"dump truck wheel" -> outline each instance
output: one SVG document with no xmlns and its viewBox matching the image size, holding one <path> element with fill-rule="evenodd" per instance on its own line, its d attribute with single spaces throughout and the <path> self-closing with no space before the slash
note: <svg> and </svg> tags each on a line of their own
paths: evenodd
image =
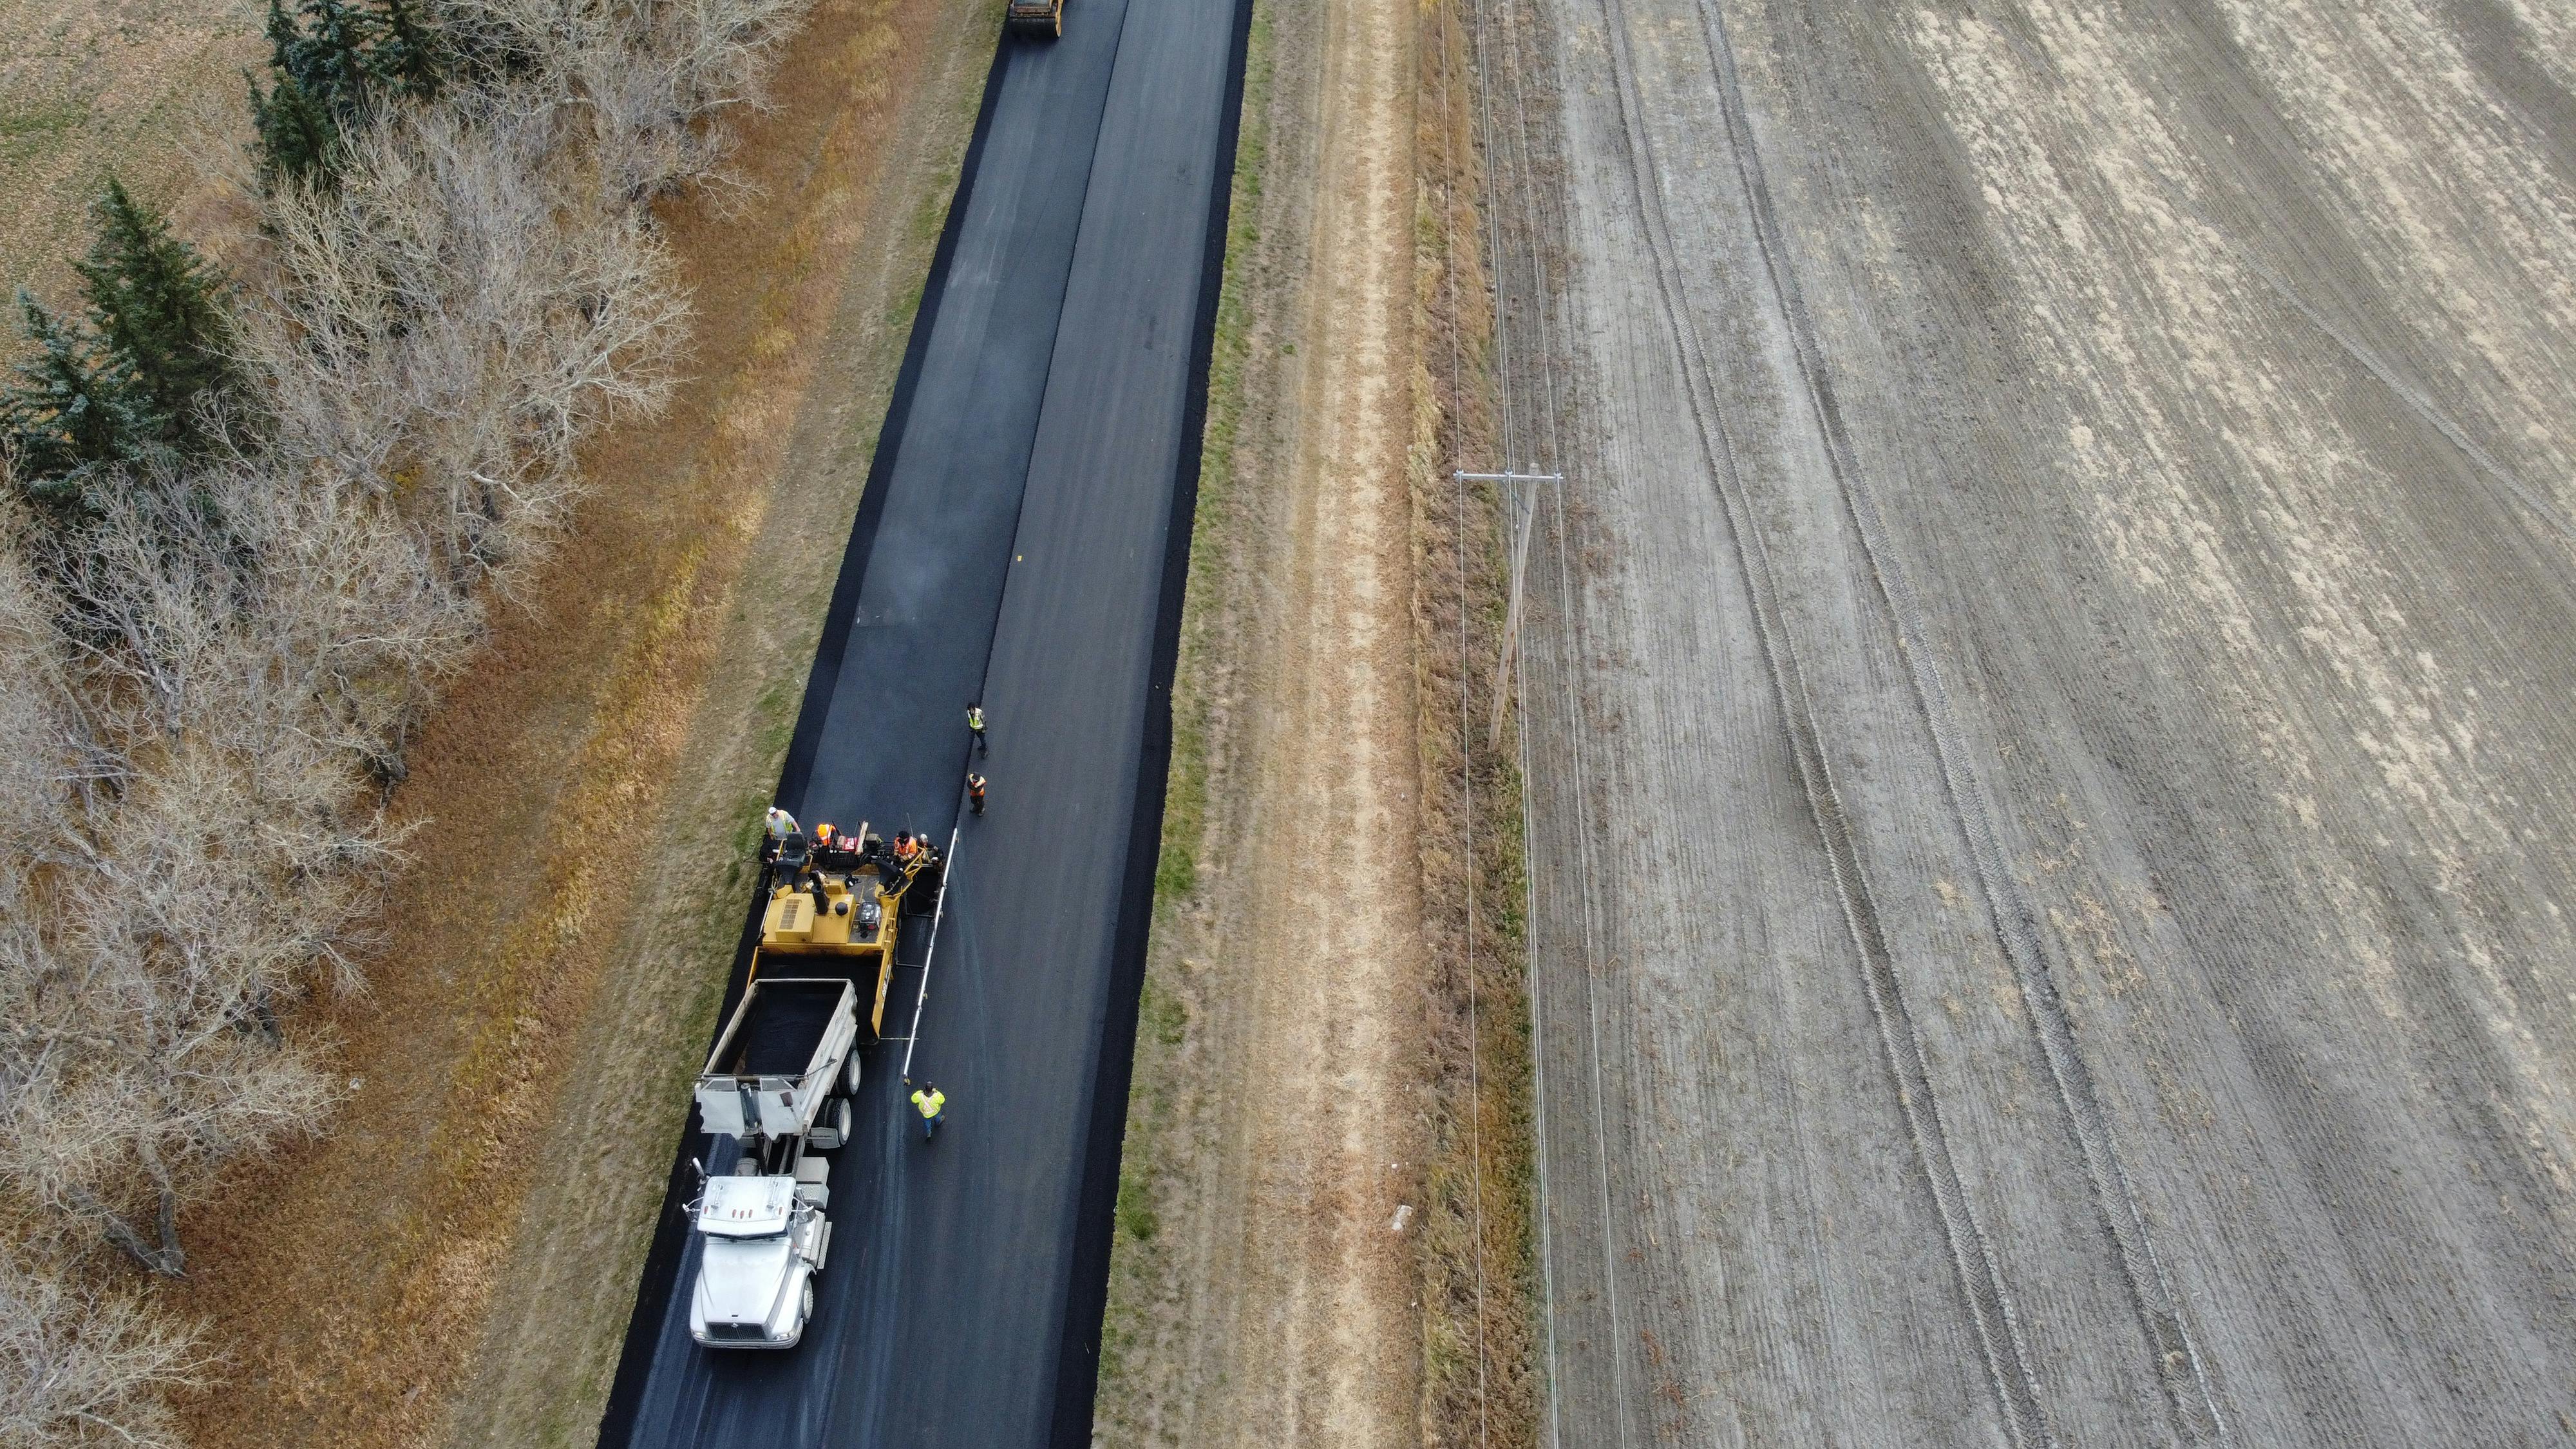
<svg viewBox="0 0 2576 1449">
<path fill-rule="evenodd" d="M 854 1050 L 846 1060 L 843 1076 L 845 1094 L 855 1096 L 859 1090 L 861 1082 L 861 1060 Z"/>
<path fill-rule="evenodd" d="M 832 1108 L 832 1122 L 836 1140 L 833 1144 L 835 1148 L 847 1146 L 851 1139 L 853 1119 L 852 1107 L 848 1099 L 844 1097 L 836 1100 Z"/>
</svg>

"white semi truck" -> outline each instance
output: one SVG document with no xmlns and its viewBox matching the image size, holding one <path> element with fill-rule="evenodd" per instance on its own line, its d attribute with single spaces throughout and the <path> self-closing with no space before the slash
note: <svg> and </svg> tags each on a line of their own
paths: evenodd
<svg viewBox="0 0 2576 1449">
<path fill-rule="evenodd" d="M 689 1315 L 693 1338 L 708 1346 L 785 1349 L 797 1344 L 814 1305 L 813 1278 L 824 1266 L 830 1242 L 828 1162 L 815 1154 L 846 1142 L 859 1075 L 857 990 L 846 978 L 752 980 L 696 1086 L 696 1105 L 711 1140 L 705 1187 L 693 1214 L 702 1252 Z"/>
<path fill-rule="evenodd" d="M 861 1071 L 860 1049 L 878 1041 L 904 907 L 925 875 L 934 899 L 939 875 L 937 854 L 926 850 L 902 860 L 878 851 L 808 856 L 801 835 L 771 868 L 759 943 L 744 996 L 717 1042 L 694 1089 L 700 1122 L 710 1139 L 703 1192 L 691 1211 L 702 1254 L 689 1310 L 692 1336 L 706 1346 L 787 1349 L 800 1341 L 830 1242 L 828 1161 L 819 1156 L 848 1142 Z M 875 843 L 863 824 L 856 839 Z"/>
</svg>

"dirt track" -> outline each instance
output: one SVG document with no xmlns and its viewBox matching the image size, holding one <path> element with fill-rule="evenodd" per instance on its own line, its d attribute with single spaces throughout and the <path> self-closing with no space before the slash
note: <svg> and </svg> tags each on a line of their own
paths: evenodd
<svg viewBox="0 0 2576 1449">
<path fill-rule="evenodd" d="M 1491 0 L 1483 39 L 1510 316 L 1518 466 L 1562 465 L 1571 482 L 1539 509 L 1527 707 L 1555 1443 L 2522 1444 L 2576 1438 L 2576 816 L 2576 492 L 2567 402 L 2576 335 L 2576 22 L 2515 1 L 1851 7 L 1727 0 Z"/>
</svg>

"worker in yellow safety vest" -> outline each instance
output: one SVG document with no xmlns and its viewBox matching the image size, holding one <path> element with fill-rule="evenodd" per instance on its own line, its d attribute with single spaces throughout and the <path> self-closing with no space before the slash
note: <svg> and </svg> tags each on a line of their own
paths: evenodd
<svg viewBox="0 0 2576 1449">
<path fill-rule="evenodd" d="M 765 892 L 784 859 L 789 874 L 800 867 L 804 851 L 804 840 L 794 815 L 774 805 L 767 810 L 764 822 L 764 835 L 759 854 L 762 871 L 761 891 Z"/>
<path fill-rule="evenodd" d="M 925 1142 L 932 1138 L 943 1116 L 945 1096 L 934 1084 L 926 1081 L 910 1094 L 910 1100 L 920 1114 Z M 907 1077 L 905 1083 L 911 1085 L 911 1079 Z"/>
<path fill-rule="evenodd" d="M 972 702 L 967 706 L 966 717 L 972 740 L 980 753 L 989 753 L 989 746 L 986 736 L 985 717 L 979 702 Z"/>
</svg>

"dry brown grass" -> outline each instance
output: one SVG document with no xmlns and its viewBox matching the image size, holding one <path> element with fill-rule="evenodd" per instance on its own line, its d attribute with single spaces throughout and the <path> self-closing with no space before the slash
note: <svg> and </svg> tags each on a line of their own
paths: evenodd
<svg viewBox="0 0 2576 1449">
<path fill-rule="evenodd" d="M 1536 1350 L 1541 1299 L 1535 1226 L 1537 1175 L 1527 968 L 1522 800 L 1513 719 L 1498 740 L 1489 735 L 1506 593 L 1499 507 L 1488 488 L 1457 489 L 1449 471 L 1495 455 L 1489 344 L 1492 322 L 1481 248 L 1483 179 L 1474 141 L 1475 97 L 1462 16 L 1453 0 L 1420 6 L 1416 300 L 1420 337 L 1412 462 L 1416 516 L 1415 616 L 1421 684 L 1423 895 L 1435 976 L 1427 1007 L 1433 1129 L 1423 1241 L 1423 1444 L 1513 1448 L 1537 1443 L 1546 1390 Z"/>
<path fill-rule="evenodd" d="M 248 134 L 241 70 L 265 54 L 259 33 L 264 7 L 251 0 L 17 0 L 0 8 L 0 197 L 0 298 L 21 285 L 57 299 L 72 282 L 65 258 L 78 254 L 87 239 L 86 205 L 109 169 L 122 176 L 138 195 L 172 211 L 183 234 L 201 235 L 222 191 L 201 176 L 206 150 Z"/>
<path fill-rule="evenodd" d="M 1101 1443 L 1534 1443 L 1540 1389 L 1534 1361 L 1528 1022 L 1522 987 L 1519 795 L 1509 752 L 1485 738 L 1500 592 L 1493 499 L 1449 487 L 1452 459 L 1480 456 L 1489 401 L 1470 104 L 1451 10 L 1399 6 L 1393 28 L 1413 27 L 1409 62 L 1366 6 L 1256 5 L 1184 630 L 1156 924 L 1131 1093 L 1095 1439 Z M 1276 959 L 1276 912 L 1311 888 L 1311 861 L 1279 869 L 1281 843 L 1341 836 L 1329 812 L 1395 778 L 1409 785 L 1370 828 L 1422 866 L 1400 927 L 1373 914 L 1374 885 L 1344 895 L 1331 945 L 1371 956 L 1367 968 Z M 1392 246 L 1414 248 L 1390 298 L 1368 292 L 1378 237 L 1351 232 L 1373 159 L 1387 161 L 1398 196 Z M 1365 1138 L 1334 1114 L 1371 1094 L 1408 1104 L 1400 1143 L 1358 1170 L 1314 1137 Z M 1383 57 L 1403 95 L 1392 142 L 1350 90 Z M 1394 560 L 1377 558 L 1351 517 L 1370 513 L 1374 471 L 1386 476 Z M 1323 676 L 1308 659 L 1355 656 L 1366 678 L 1333 680 L 1322 716 L 1303 713 Z M 1330 392 L 1357 379 L 1400 401 L 1384 419 Z M 1321 1060 L 1333 1062 L 1338 1101 L 1303 1094 Z M 1477 728 L 1461 743 L 1460 680 L 1473 681 Z M 1385 711 L 1394 748 L 1355 755 Z M 1308 471 L 1319 448 L 1334 458 L 1329 488 Z M 1381 335 L 1357 320 L 1377 306 L 1394 313 Z M 1319 981 L 1335 1005 L 1306 1005 Z"/>
</svg>

